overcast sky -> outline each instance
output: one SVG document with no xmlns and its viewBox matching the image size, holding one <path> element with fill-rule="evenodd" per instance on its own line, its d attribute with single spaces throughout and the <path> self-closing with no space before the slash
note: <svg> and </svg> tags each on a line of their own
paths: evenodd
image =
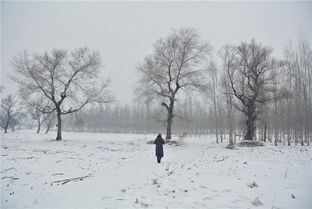
<svg viewBox="0 0 312 209">
<path fill-rule="evenodd" d="M 100 51 L 104 67 L 105 75 L 111 78 L 113 91 L 120 103 L 132 103 L 133 90 L 137 80 L 136 66 L 144 57 L 152 52 L 152 45 L 156 40 L 169 34 L 172 28 L 184 26 L 192 26 L 199 30 L 203 38 L 209 41 L 216 52 L 220 46 L 229 43 L 237 43 L 254 38 L 259 42 L 272 47 L 276 56 L 281 56 L 284 48 L 290 40 L 295 41 L 301 29 L 312 42 L 312 2 L 306 2 L 169 2 L 39 2 L 1 2 L 1 85 L 5 86 L 4 94 L 13 93 L 17 89 L 6 76 L 12 69 L 9 63 L 13 55 L 24 50 L 37 53 L 54 48 L 70 49 L 82 46 L 86 46 Z"/>
</svg>

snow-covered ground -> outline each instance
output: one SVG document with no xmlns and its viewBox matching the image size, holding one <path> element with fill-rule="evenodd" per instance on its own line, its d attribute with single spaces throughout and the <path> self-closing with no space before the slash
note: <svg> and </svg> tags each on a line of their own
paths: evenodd
<svg viewBox="0 0 312 209">
<path fill-rule="evenodd" d="M 154 146 L 145 142 L 154 139 L 153 135 L 110 134 L 88 133 L 63 133 L 64 140 L 60 142 L 54 141 L 55 133 L 43 134 L 35 134 L 27 132 L 1 134 L 1 208 L 5 209 L 26 208 L 50 209 L 85 208 L 183 208 L 221 208 L 228 209 L 232 208 L 307 209 L 311 208 L 312 202 L 312 154 L 311 147 L 280 146 L 276 147 L 266 143 L 266 147 L 246 148 L 240 148 L 236 150 L 229 150 L 224 148 L 226 143 L 216 144 L 213 138 L 207 136 L 195 137 L 186 137 L 182 146 L 165 145 L 164 149 L 165 155 L 161 164 L 157 164 L 154 154 Z M 78 177 L 83 177 L 70 181 L 56 181 Z"/>
</svg>

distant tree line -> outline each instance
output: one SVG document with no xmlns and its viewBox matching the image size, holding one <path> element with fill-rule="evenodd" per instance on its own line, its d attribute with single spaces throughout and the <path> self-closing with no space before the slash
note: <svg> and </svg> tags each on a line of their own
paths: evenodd
<svg viewBox="0 0 312 209">
<path fill-rule="evenodd" d="M 134 133 L 141 134 L 162 132 L 166 132 L 166 111 L 160 107 L 155 107 L 155 105 L 147 104 L 139 104 L 137 103 L 130 106 L 128 105 L 115 105 L 109 104 L 80 111 L 65 118 L 66 125 L 65 129 L 69 131 L 103 132 L 110 133 Z M 172 134 L 215 134 L 215 125 L 213 106 L 210 104 L 204 104 L 203 102 L 195 101 L 190 97 L 177 101 L 176 119 L 173 124 Z M 225 124 L 227 120 L 226 115 L 222 113 L 220 121 L 224 122 L 220 132 L 221 141 L 227 137 L 226 127 Z M 242 124 L 237 121 L 236 134 L 238 139 L 241 134 Z"/>
</svg>

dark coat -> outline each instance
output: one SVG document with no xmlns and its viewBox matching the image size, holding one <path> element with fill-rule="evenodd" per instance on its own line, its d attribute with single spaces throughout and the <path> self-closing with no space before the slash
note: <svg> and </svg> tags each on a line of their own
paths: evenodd
<svg viewBox="0 0 312 209">
<path fill-rule="evenodd" d="M 165 142 L 162 138 L 161 136 L 156 138 L 154 143 L 156 144 L 156 156 L 158 157 L 162 157 L 164 156 L 163 151 L 163 144 L 165 144 Z"/>
</svg>

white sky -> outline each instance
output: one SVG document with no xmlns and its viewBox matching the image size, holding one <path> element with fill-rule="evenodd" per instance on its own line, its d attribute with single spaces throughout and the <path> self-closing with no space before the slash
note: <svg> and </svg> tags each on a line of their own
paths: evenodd
<svg viewBox="0 0 312 209">
<path fill-rule="evenodd" d="M 104 67 L 105 75 L 111 77 L 113 91 L 120 103 L 131 103 L 133 98 L 133 90 L 137 81 L 136 64 L 142 61 L 144 57 L 152 52 L 152 44 L 161 37 L 167 36 L 173 27 L 192 26 L 199 30 L 203 38 L 209 41 L 216 51 L 221 46 L 227 43 L 237 43 L 254 38 L 259 42 L 274 48 L 274 54 L 279 57 L 290 39 L 295 42 L 301 29 L 312 42 L 312 2 L 169 2 L 52 2 L 1 2 L 1 85 L 5 86 L 4 94 L 13 93 L 16 89 L 15 85 L 6 77 L 11 71 L 10 61 L 12 56 L 26 49 L 30 52 L 41 52 L 54 48 L 61 48 L 70 49 L 82 46 L 86 46 L 100 51 Z"/>
</svg>

